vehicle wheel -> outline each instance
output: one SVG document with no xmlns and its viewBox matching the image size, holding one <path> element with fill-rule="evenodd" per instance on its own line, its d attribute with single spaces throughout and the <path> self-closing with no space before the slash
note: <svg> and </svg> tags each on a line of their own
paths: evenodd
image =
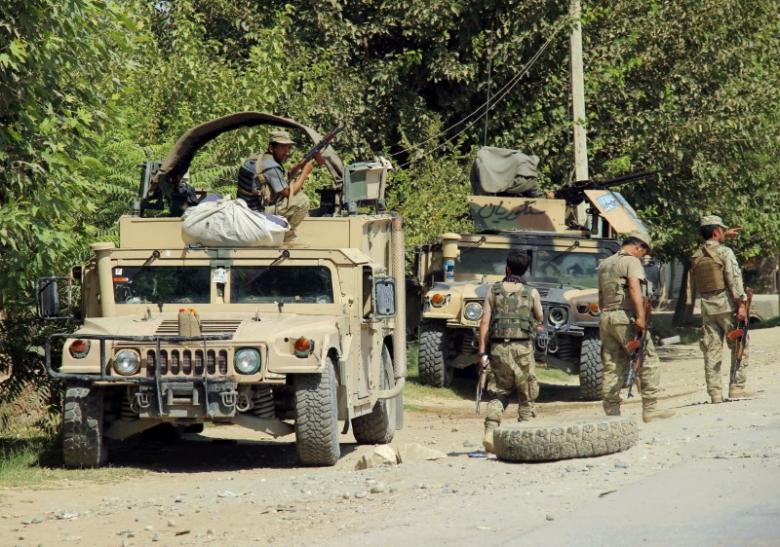
<svg viewBox="0 0 780 547">
<path fill-rule="evenodd" d="M 579 421 L 575 423 L 544 426 L 538 425 L 516 425 L 502 426 L 494 430 L 494 448 L 496 456 L 501 460 L 519 462 L 551 461 L 572 458 L 599 456 L 626 450 L 638 441 L 638 429 L 633 417 L 604 417 L 590 421 Z"/>
<path fill-rule="evenodd" d="M 603 374 L 603 365 L 601 357 L 601 342 L 597 331 L 587 331 L 582 341 L 580 359 L 580 367 L 579 371 L 580 381 L 580 392 L 583 398 L 587 400 L 602 400 Z"/>
<path fill-rule="evenodd" d="M 387 444 L 392 441 L 396 427 L 396 399 L 378 400 L 370 413 L 353 419 L 352 424 L 354 436 L 359 444 Z M 394 372 L 392 359 L 386 345 L 382 353 L 382 363 L 383 371 L 381 389 L 390 389 L 394 384 Z"/>
<path fill-rule="evenodd" d="M 62 425 L 62 445 L 64 466 L 74 468 L 97 467 L 104 465 L 108 459 L 108 453 L 104 431 L 104 393 L 102 388 L 80 384 L 71 384 L 66 387 Z"/>
<path fill-rule="evenodd" d="M 322 374 L 306 374 L 296 375 L 294 380 L 295 398 L 295 413 L 296 449 L 299 462 L 304 465 L 315 466 L 330 466 L 335 464 L 340 456 L 337 397 L 337 386 L 334 367 L 330 358 L 326 358 Z"/>
<path fill-rule="evenodd" d="M 446 365 L 446 358 L 448 354 L 448 334 L 445 322 L 432 320 L 424 320 L 420 324 L 418 362 L 419 372 L 419 378 L 422 383 L 438 387 L 450 385 L 455 371 Z"/>
</svg>

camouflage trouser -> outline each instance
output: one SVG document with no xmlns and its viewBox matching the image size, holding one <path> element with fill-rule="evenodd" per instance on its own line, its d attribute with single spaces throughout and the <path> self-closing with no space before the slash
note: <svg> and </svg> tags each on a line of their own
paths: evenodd
<svg viewBox="0 0 780 547">
<path fill-rule="evenodd" d="M 621 401 L 620 392 L 627 376 L 630 358 L 625 344 L 636 337 L 636 332 L 631 322 L 631 318 L 626 311 L 619 310 L 602 312 L 600 323 L 600 334 L 602 345 L 603 379 L 603 400 L 608 403 L 619 405 Z M 660 363 L 649 332 L 642 366 L 639 371 L 639 376 L 643 406 L 647 410 L 655 410 L 660 381 Z"/>
<path fill-rule="evenodd" d="M 708 394 L 722 396 L 722 366 L 723 346 L 724 338 L 731 351 L 731 360 L 726 368 L 729 374 L 735 355 L 736 343 L 727 337 L 728 332 L 735 328 L 735 318 L 733 313 L 702 315 L 703 335 L 699 345 L 704 355 L 705 371 L 705 376 Z M 748 353 L 746 348 L 734 386 L 744 388 L 747 378 Z"/>
<path fill-rule="evenodd" d="M 296 229 L 308 214 L 310 206 L 310 202 L 308 197 L 302 190 L 289 198 L 282 198 L 274 205 L 270 205 L 265 208 L 265 212 L 269 214 L 273 214 L 285 217 L 291 227 L 288 237 L 294 237 Z"/>
<path fill-rule="evenodd" d="M 532 347 L 530 341 L 513 341 L 505 342 L 500 341 L 491 343 L 490 364 L 488 370 L 487 390 L 490 396 L 485 424 L 488 427 L 500 424 L 503 413 L 513 392 L 517 392 L 519 404 L 518 413 L 518 420 L 529 420 L 533 415 L 533 402 L 538 395 L 538 384 L 534 375 L 534 368 L 535 364 Z"/>
</svg>

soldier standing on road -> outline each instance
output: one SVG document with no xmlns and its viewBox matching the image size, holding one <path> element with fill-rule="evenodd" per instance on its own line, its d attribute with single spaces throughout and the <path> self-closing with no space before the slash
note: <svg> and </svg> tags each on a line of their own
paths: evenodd
<svg viewBox="0 0 780 547">
<path fill-rule="evenodd" d="M 529 258 L 526 253 L 510 252 L 507 258 L 506 277 L 492 286 L 484 302 L 479 334 L 480 368 L 488 367 L 488 382 L 487 389 L 491 396 L 488 406 L 483 442 L 486 451 L 493 452 L 493 430 L 500 425 L 503 412 L 508 404 L 511 394 L 517 390 L 519 404 L 518 421 L 530 420 L 534 415 L 533 402 L 538 395 L 539 388 L 534 373 L 534 361 L 532 336 L 543 319 L 540 296 L 537 290 L 524 284 L 522 277 L 529 266 Z M 489 355 L 487 349 L 488 336 L 490 340 Z"/>
<path fill-rule="evenodd" d="M 641 335 L 648 327 L 643 305 L 647 285 L 644 268 L 640 259 L 649 254 L 651 241 L 647 233 L 636 231 L 628 235 L 623 241 L 621 250 L 601 263 L 598 269 L 599 291 L 599 305 L 601 310 L 600 331 L 602 346 L 603 378 L 603 408 L 607 415 L 620 415 L 621 389 L 627 376 L 630 358 L 626 345 L 631 340 Z M 660 380 L 660 364 L 651 338 L 648 333 L 643 363 L 638 373 L 643 406 L 643 418 L 644 422 L 671 417 L 673 411 L 657 409 L 657 396 Z"/>
<path fill-rule="evenodd" d="M 726 336 L 735 326 L 735 311 L 737 321 L 744 321 L 746 316 L 746 295 L 741 271 L 733 251 L 723 244 L 725 240 L 737 236 L 742 228 L 727 228 L 719 216 L 710 215 L 702 218 L 700 222 L 700 233 L 705 242 L 692 254 L 692 295 L 701 297 L 701 310 L 703 334 L 700 344 L 704 356 L 707 390 L 713 404 L 723 402 L 721 382 L 722 354 L 724 337 L 732 353 L 733 360 L 737 344 Z M 746 382 L 747 353 L 745 353 L 737 374 L 736 383 L 729 386 L 729 398 L 744 397 L 750 395 L 745 386 Z"/>
<path fill-rule="evenodd" d="M 291 229 L 286 238 L 287 241 L 296 239 L 296 228 L 308 214 L 310 205 L 308 198 L 302 189 L 316 162 L 321 165 L 325 162 L 319 154 L 302 168 L 297 178 L 288 184 L 288 174 L 283 164 L 289 158 L 292 145 L 294 144 L 287 131 L 280 130 L 271 132 L 267 152 L 258 160 L 256 156 L 247 160 L 240 169 L 238 181 L 238 197 L 244 200 L 251 209 L 285 217 L 290 224 Z"/>
</svg>

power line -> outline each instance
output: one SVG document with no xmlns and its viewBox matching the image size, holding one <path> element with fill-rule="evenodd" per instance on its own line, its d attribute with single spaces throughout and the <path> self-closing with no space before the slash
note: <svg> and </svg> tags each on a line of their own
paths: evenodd
<svg viewBox="0 0 780 547">
<path fill-rule="evenodd" d="M 530 70 L 549 46 L 557 34 L 561 27 L 559 26 L 542 46 L 537 51 L 520 71 L 517 75 L 512 78 L 509 82 L 502 87 L 498 94 L 487 101 L 462 119 L 435 135 L 427 139 L 394 154 L 390 157 L 412 150 L 421 148 L 425 143 L 444 135 L 450 130 L 464 123 L 475 116 L 484 109 L 485 111 L 478 116 L 460 130 L 437 146 L 418 157 L 407 162 L 399 166 L 399 169 L 405 168 L 416 160 L 429 155 L 445 146 L 471 127 L 478 122 L 500 103 L 503 99 L 519 82 Z"/>
</svg>

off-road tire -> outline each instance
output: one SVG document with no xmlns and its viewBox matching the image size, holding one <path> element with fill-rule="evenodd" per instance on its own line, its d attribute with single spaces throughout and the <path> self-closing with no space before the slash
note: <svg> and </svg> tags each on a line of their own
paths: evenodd
<svg viewBox="0 0 780 547">
<path fill-rule="evenodd" d="M 515 425 L 501 426 L 493 431 L 495 455 L 502 460 L 516 462 L 530 462 L 551 461 L 574 458 L 600 456 L 626 450 L 638 441 L 638 431 L 636 422 L 630 417 L 603 417 L 598 419 L 544 426 L 538 425 Z"/>
<path fill-rule="evenodd" d="M 451 383 L 454 371 L 447 367 L 446 360 L 448 353 L 448 334 L 445 322 L 436 320 L 423 320 L 420 324 L 418 360 L 419 379 L 422 383 L 437 387 L 445 387 Z"/>
<path fill-rule="evenodd" d="M 294 377 L 296 420 L 295 418 L 296 450 L 299 463 L 308 466 L 333 466 L 340 456 L 337 396 L 337 385 L 334 366 L 330 358 L 324 360 L 324 371 L 320 374 L 301 374 Z"/>
<path fill-rule="evenodd" d="M 579 371 L 580 381 L 580 393 L 583 399 L 588 400 L 601 400 L 603 395 L 602 393 L 603 385 L 603 364 L 601 356 L 601 342 L 597 331 L 586 331 L 585 335 L 582 340 Z"/>
<path fill-rule="evenodd" d="M 395 406 L 398 402 L 394 399 L 377 400 L 370 414 L 357 417 L 352 420 L 353 435 L 359 444 L 389 444 L 393 439 L 396 427 L 396 410 Z M 383 347 L 382 356 L 382 378 L 381 389 L 390 389 L 393 384 L 393 362 L 387 347 Z"/>
<path fill-rule="evenodd" d="M 108 452 L 104 430 L 104 390 L 98 387 L 89 387 L 83 384 L 69 384 L 66 388 L 63 410 L 62 429 L 62 449 L 64 466 L 72 468 L 84 468 L 99 467 L 106 464 L 108 457 Z"/>
</svg>

